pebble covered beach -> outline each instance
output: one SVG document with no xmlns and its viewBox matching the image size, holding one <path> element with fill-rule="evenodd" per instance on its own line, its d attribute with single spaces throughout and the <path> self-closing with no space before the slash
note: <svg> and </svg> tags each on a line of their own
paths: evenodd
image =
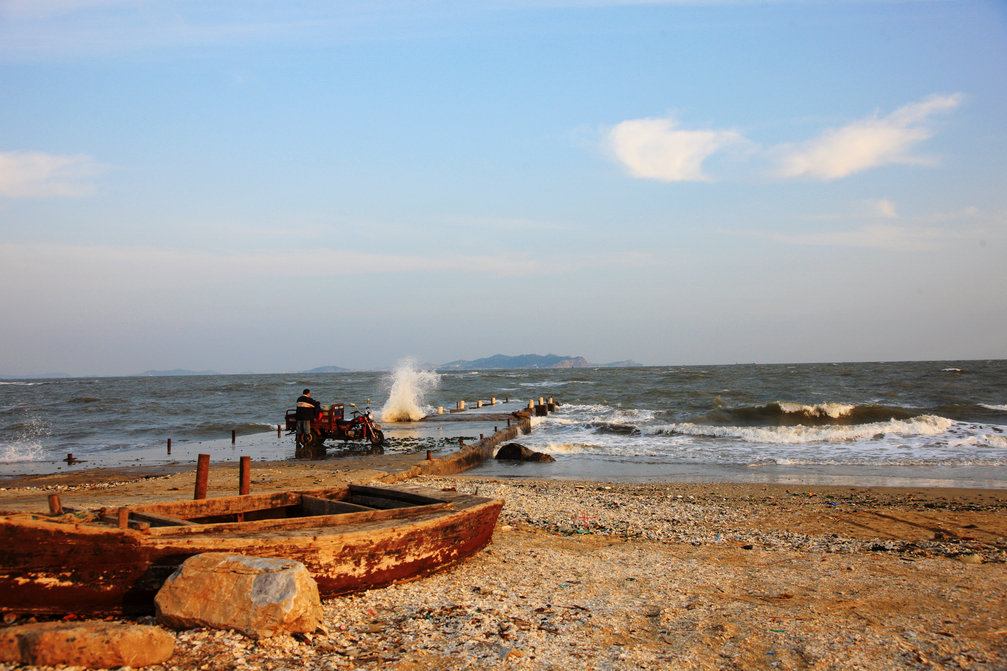
<svg viewBox="0 0 1007 671">
<path fill-rule="evenodd" d="M 324 626 L 310 634 L 252 640 L 234 632 L 204 629 L 178 632 L 175 654 L 168 662 L 150 669 L 665 669 L 775 668 L 874 669 L 934 668 L 1007 669 L 1007 492 L 998 490 L 914 490 L 709 484 L 564 482 L 478 478 L 462 476 L 412 479 L 417 484 L 502 498 L 506 501 L 492 544 L 467 562 L 426 578 L 324 602 Z M 260 487 L 314 486 L 321 480 L 372 481 L 374 471 L 330 470 L 313 464 L 279 464 L 256 469 Z M 172 490 L 192 475 L 181 473 L 152 479 L 82 484 L 66 490 L 65 498 L 98 496 L 104 501 Z M 2 501 L 21 501 L 53 484 L 1 491 Z"/>
</svg>

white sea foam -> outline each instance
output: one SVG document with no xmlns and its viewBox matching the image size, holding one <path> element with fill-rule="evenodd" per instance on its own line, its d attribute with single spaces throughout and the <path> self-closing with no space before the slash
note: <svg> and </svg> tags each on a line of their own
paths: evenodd
<svg viewBox="0 0 1007 671">
<path fill-rule="evenodd" d="M 851 404 L 835 403 L 827 403 L 810 405 L 788 402 L 778 402 L 780 408 L 784 413 L 793 414 L 802 414 L 809 417 L 822 417 L 827 416 L 833 419 L 837 419 L 847 416 L 854 410 L 856 406 Z"/>
<path fill-rule="evenodd" d="M 862 440 L 892 435 L 905 436 L 934 436 L 945 432 L 954 424 L 953 420 L 937 416 L 926 415 L 906 420 L 897 420 L 859 425 L 835 426 L 783 426 L 759 427 L 715 426 L 686 423 L 677 423 L 654 428 L 659 433 L 680 433 L 689 435 L 737 439 L 748 442 L 777 444 L 832 443 Z"/>
<path fill-rule="evenodd" d="M 425 395 L 439 386 L 440 376 L 434 371 L 416 369 L 414 361 L 407 359 L 400 362 L 391 375 L 391 383 L 389 397 L 380 411 L 382 422 L 399 422 L 418 421 L 428 414 L 430 409 L 424 406 Z"/>
<path fill-rule="evenodd" d="M 598 384 L 594 381 L 582 380 L 548 380 L 544 381 L 519 382 L 519 387 L 540 388 L 548 388 L 569 385 L 577 385 L 582 384 L 593 385 Z"/>
<path fill-rule="evenodd" d="M 0 463 L 11 464 L 15 463 L 39 461 L 43 461 L 43 449 L 41 444 L 35 443 L 11 443 L 0 445 Z"/>
<path fill-rule="evenodd" d="M 971 435 L 961 439 L 949 441 L 949 445 L 956 447 L 965 446 L 972 446 L 993 448 L 1000 449 L 1007 449 L 1007 436 L 1000 434 L 987 434 Z"/>
<path fill-rule="evenodd" d="M 541 451 L 553 455 L 566 455 L 583 453 L 592 449 L 591 445 L 583 443 L 566 443 L 550 442 L 536 447 L 536 451 Z"/>
<path fill-rule="evenodd" d="M 982 407 L 993 410 L 1002 411 L 1007 411 L 1007 404 L 980 404 Z"/>
</svg>

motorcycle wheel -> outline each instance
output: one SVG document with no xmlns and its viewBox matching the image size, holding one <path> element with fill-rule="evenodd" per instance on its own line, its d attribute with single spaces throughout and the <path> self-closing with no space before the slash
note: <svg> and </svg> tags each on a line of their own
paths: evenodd
<svg viewBox="0 0 1007 671">
<path fill-rule="evenodd" d="M 384 436 L 382 430 L 373 430 L 371 433 L 371 443 L 374 445 L 379 446 L 383 445 L 384 441 Z"/>
<path fill-rule="evenodd" d="M 298 436 L 295 448 L 295 458 L 317 459 L 321 459 L 325 457 L 325 450 L 323 437 L 317 434 L 312 433 L 310 434 L 302 434 Z"/>
</svg>

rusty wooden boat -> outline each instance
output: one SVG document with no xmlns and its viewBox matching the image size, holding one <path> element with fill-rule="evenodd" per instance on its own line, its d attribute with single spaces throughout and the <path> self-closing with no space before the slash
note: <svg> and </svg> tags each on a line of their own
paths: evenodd
<svg viewBox="0 0 1007 671">
<path fill-rule="evenodd" d="M 187 558 L 202 552 L 227 552 L 252 556 L 287 558 L 302 562 L 315 579 L 323 598 L 422 577 L 468 558 L 488 544 L 504 501 L 413 486 L 390 488 L 350 485 L 337 488 L 249 495 L 134 506 L 111 511 L 72 511 L 59 515 L 0 513 L 0 612 L 101 615 L 153 613 L 153 597 L 168 576 Z"/>
</svg>

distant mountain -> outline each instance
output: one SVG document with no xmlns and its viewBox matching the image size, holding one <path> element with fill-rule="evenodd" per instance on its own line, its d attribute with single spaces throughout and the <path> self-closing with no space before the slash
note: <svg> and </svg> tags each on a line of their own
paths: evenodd
<svg viewBox="0 0 1007 671">
<path fill-rule="evenodd" d="M 603 364 L 597 364 L 598 367 L 609 368 L 643 367 L 643 364 L 630 360 L 621 361 Z"/>
<path fill-rule="evenodd" d="M 186 376 L 209 375 L 220 375 L 219 372 L 211 370 L 196 371 L 184 369 L 174 369 L 172 370 L 150 370 L 137 374 L 138 377 L 143 377 L 147 376 L 151 377 L 158 376 Z"/>
<path fill-rule="evenodd" d="M 438 369 L 457 370 L 502 369 L 542 369 L 575 368 L 589 367 L 591 365 L 582 357 L 560 356 L 551 354 L 547 355 L 528 354 L 515 356 L 498 354 L 490 357 L 474 360 L 462 360 L 446 363 L 437 367 Z"/>
<path fill-rule="evenodd" d="M 318 367 L 309 370 L 299 371 L 304 374 L 329 373 L 346 372 L 350 372 L 350 369 L 345 368 L 336 366 L 324 366 Z"/>
</svg>

